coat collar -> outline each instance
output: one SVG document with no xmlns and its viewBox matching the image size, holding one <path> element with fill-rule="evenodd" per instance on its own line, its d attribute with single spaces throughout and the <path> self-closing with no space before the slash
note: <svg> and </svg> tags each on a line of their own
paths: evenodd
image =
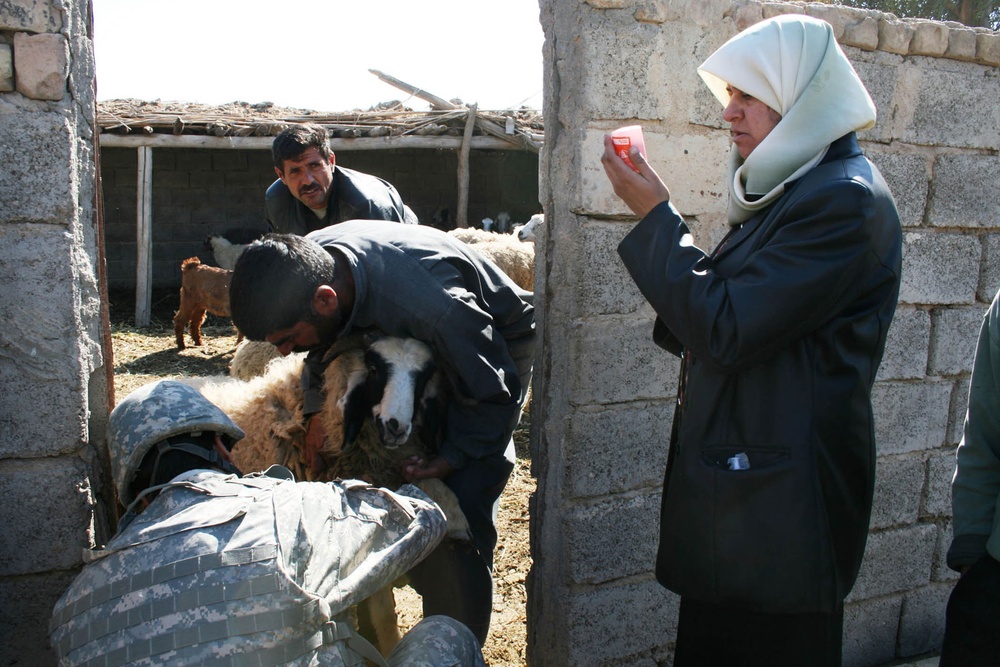
<svg viewBox="0 0 1000 667">
<path fill-rule="evenodd" d="M 717 260 L 732 251 L 743 241 L 751 236 L 753 232 L 769 214 L 774 209 L 774 205 L 778 203 L 802 181 L 809 173 L 805 176 L 785 184 L 785 194 L 768 207 L 760 211 L 727 234 L 711 254 L 713 259 Z M 857 139 L 856 133 L 852 132 L 843 136 L 831 143 L 824 158 L 818 163 L 816 167 L 832 162 L 862 155 Z"/>
</svg>

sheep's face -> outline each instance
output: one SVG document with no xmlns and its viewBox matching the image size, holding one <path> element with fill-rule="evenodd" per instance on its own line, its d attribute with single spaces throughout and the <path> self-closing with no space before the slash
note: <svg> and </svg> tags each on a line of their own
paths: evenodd
<svg viewBox="0 0 1000 667">
<path fill-rule="evenodd" d="M 528 222 L 521 226 L 517 230 L 517 235 L 519 240 L 527 242 L 536 240 L 537 229 L 538 225 L 544 223 L 544 214 L 535 214 L 530 218 Z"/>
<path fill-rule="evenodd" d="M 427 345 L 414 339 L 383 338 L 374 342 L 367 350 L 365 356 L 368 373 L 366 380 L 366 390 L 372 401 L 372 415 L 377 431 L 380 443 L 387 448 L 394 449 L 406 443 L 413 431 L 414 419 L 428 386 L 428 382 L 435 372 L 431 350 Z"/>
</svg>

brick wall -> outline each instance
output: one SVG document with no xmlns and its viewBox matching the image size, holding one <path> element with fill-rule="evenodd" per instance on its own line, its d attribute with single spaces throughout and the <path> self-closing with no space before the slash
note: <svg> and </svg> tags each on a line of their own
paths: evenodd
<svg viewBox="0 0 1000 667">
<path fill-rule="evenodd" d="M 202 245 L 206 235 L 237 229 L 264 231 L 263 193 L 275 178 L 269 150 L 155 149 L 153 153 L 153 287 L 172 288 L 180 285 L 180 261 L 195 254 L 208 263 L 212 258 Z M 428 222 L 441 207 L 449 209 L 454 219 L 457 197 L 457 156 L 454 150 L 395 150 L 337 151 L 337 164 L 384 178 L 394 185 L 422 222 Z M 470 155 L 468 219 L 474 222 L 507 210 L 515 222 L 524 222 L 538 210 L 538 155 L 524 151 L 475 150 Z M 109 282 L 112 289 L 131 288 L 135 285 L 136 247 L 136 150 L 129 148 L 106 148 L 101 151 Z"/>
<path fill-rule="evenodd" d="M 879 109 L 877 126 L 859 135 L 863 149 L 882 170 L 898 202 L 904 228 L 903 273 L 899 304 L 873 394 L 878 454 L 875 502 L 865 560 L 845 610 L 844 665 L 877 665 L 937 648 L 942 637 L 945 601 L 957 576 L 943 562 L 951 537 L 950 481 L 964 416 L 973 355 L 981 317 L 1000 284 L 1000 110 L 1000 33 L 948 23 L 898 19 L 891 15 L 824 4 L 713 0 L 694 3 L 651 3 L 638 0 L 542 0 L 545 45 L 547 133 L 540 180 L 547 224 L 537 246 L 536 297 L 542 336 L 532 395 L 533 461 L 539 482 L 532 508 L 533 567 L 529 583 L 529 654 L 534 664 L 592 667 L 625 664 L 653 667 L 672 663 L 678 599 L 655 582 L 652 570 L 658 539 L 659 501 L 678 372 L 677 360 L 651 343 L 653 313 L 624 270 L 614 248 L 634 224 L 634 216 L 613 193 L 600 164 L 603 134 L 620 125 L 641 123 L 651 164 L 664 177 L 701 248 L 712 248 L 726 230 L 725 165 L 730 136 L 720 106 L 696 73 L 696 66 L 736 32 L 774 13 L 803 12 L 828 20 Z"/>
<path fill-rule="evenodd" d="M 89 3 L 58 0 L 6 0 L 0 3 L 0 188 L 0 318 L 4 323 L 0 338 L 0 584 L 0 665 L 49 665 L 55 662 L 48 640 L 48 622 L 55 601 L 80 567 L 82 549 L 107 540 L 113 527 L 113 500 L 105 473 L 108 463 L 103 443 L 108 410 L 107 371 L 102 353 L 101 298 L 99 287 L 98 236 L 94 202 L 94 60 L 89 32 Z"/>
</svg>

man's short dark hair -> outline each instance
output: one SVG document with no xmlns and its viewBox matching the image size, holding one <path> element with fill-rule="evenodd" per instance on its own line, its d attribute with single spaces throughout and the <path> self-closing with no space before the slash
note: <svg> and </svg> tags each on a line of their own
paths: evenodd
<svg viewBox="0 0 1000 667">
<path fill-rule="evenodd" d="M 319 286 L 333 283 L 336 267 L 333 257 L 319 244 L 300 236 L 289 234 L 269 234 L 246 248 L 240 256 L 235 266 L 230 287 L 230 304 L 233 323 L 247 339 L 259 341 L 275 331 L 290 328 L 300 321 L 310 321 L 313 315 L 312 298 Z"/>
<path fill-rule="evenodd" d="M 275 167 L 283 172 L 284 160 L 295 159 L 310 147 L 316 148 L 324 159 L 329 161 L 332 155 L 329 143 L 329 136 L 327 130 L 321 126 L 307 123 L 292 126 L 282 131 L 272 142 L 272 158 Z"/>
</svg>

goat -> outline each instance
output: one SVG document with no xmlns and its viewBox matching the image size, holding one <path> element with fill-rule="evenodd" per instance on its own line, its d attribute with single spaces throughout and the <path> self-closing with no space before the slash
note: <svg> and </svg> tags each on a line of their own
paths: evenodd
<svg viewBox="0 0 1000 667">
<path fill-rule="evenodd" d="M 540 225 L 544 224 L 544 214 L 540 213 L 532 216 L 526 224 L 515 227 L 514 231 L 520 241 L 527 242 L 534 242 L 537 238 L 539 224 Z"/>
<path fill-rule="evenodd" d="M 404 482 L 399 467 L 409 456 L 433 457 L 442 432 L 449 391 L 444 374 L 436 367 L 430 347 L 416 340 L 381 336 L 353 337 L 338 342 L 330 352 L 332 358 L 324 372 L 325 403 L 319 415 L 328 438 L 320 454 L 325 466 L 322 470 L 313 470 L 304 459 L 305 425 L 300 377 L 303 365 L 303 355 L 292 355 L 269 362 L 266 373 L 247 382 L 230 377 L 186 379 L 230 416 L 247 435 L 231 451 L 235 465 L 245 472 L 265 469 L 275 462 L 290 468 L 298 479 L 323 481 L 341 478 L 357 478 L 382 487 L 397 488 Z M 386 655 L 400 639 L 392 589 L 390 585 L 362 604 L 360 611 L 370 618 L 379 649 Z M 471 540 L 468 524 L 453 493 L 439 478 L 417 481 L 417 485 L 443 508 L 448 521 L 448 539 Z"/>
<path fill-rule="evenodd" d="M 202 346 L 201 327 L 208 313 L 226 317 L 230 316 L 229 293 L 232 271 L 203 265 L 197 256 L 182 260 L 181 271 L 180 306 L 173 320 L 177 349 L 185 349 L 184 333 L 186 325 L 196 346 Z M 237 331 L 237 344 L 244 338 L 241 332 Z"/>
<path fill-rule="evenodd" d="M 234 269 L 238 257 L 249 244 L 241 244 L 232 242 L 222 235 L 213 234 L 206 237 L 204 244 L 211 249 L 216 262 L 220 268 L 230 270 Z"/>
</svg>

